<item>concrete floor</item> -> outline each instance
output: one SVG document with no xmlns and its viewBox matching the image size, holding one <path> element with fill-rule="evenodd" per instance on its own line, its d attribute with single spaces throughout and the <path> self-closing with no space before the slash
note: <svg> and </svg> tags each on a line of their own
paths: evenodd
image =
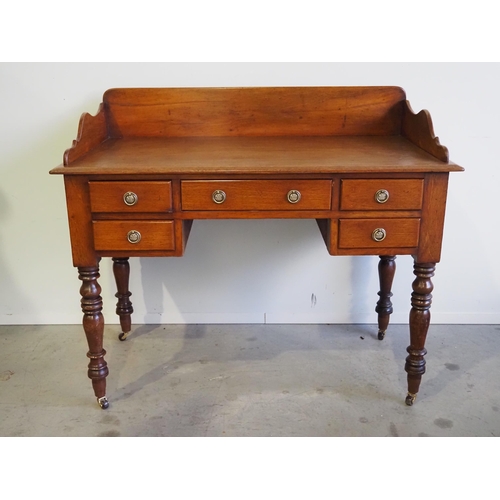
<svg viewBox="0 0 500 500">
<path fill-rule="evenodd" d="M 105 326 L 105 345 L 109 369 L 108 386 L 109 409 L 103 411 L 97 406 L 86 371 L 86 344 L 81 326 L 0 326 L 0 436 L 389 436 L 500 436 L 500 325 L 431 325 L 427 343 L 427 369 L 414 407 L 405 406 L 406 378 L 404 363 L 409 338 L 407 325 L 391 325 L 385 341 L 378 341 L 374 325 L 184 325 L 138 326 L 126 342 L 118 341 L 119 326 Z"/>
</svg>

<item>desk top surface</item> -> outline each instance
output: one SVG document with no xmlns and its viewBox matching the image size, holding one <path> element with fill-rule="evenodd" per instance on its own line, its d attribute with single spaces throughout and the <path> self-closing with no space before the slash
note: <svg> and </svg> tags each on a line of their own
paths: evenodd
<svg viewBox="0 0 500 500">
<path fill-rule="evenodd" d="M 71 175 L 131 175 L 135 174 L 166 175 L 200 175 L 207 174 L 259 175 L 286 174 L 300 175 L 346 173 L 403 173 L 460 171 L 464 169 L 451 162 L 445 163 L 437 159 L 402 136 L 279 136 L 275 137 L 175 137 L 171 138 L 139 137 L 120 139 L 108 139 L 67 167 L 56 167 L 51 173 Z"/>
</svg>

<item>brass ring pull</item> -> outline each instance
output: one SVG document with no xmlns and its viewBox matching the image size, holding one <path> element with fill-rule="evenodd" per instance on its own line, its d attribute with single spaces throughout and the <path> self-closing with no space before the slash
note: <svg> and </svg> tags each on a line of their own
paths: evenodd
<svg viewBox="0 0 500 500">
<path fill-rule="evenodd" d="M 123 200 L 126 205 L 131 206 L 135 205 L 136 204 L 138 200 L 138 195 L 133 192 L 126 192 L 123 196 Z"/>
<path fill-rule="evenodd" d="M 215 190 L 212 194 L 212 200 L 217 204 L 223 204 L 226 199 L 226 193 L 222 190 Z"/>
<path fill-rule="evenodd" d="M 389 198 L 389 193 L 387 190 L 383 189 L 379 190 L 375 193 L 375 199 L 378 203 L 382 204 L 387 202 Z"/>
<path fill-rule="evenodd" d="M 383 241 L 386 237 L 387 234 L 386 233 L 385 229 L 381 228 L 376 228 L 372 233 L 372 239 L 377 242 Z"/>
<path fill-rule="evenodd" d="M 141 240 L 141 234 L 140 232 L 135 230 L 132 230 L 127 233 L 127 239 L 130 243 L 135 244 L 139 243 Z"/>
<path fill-rule="evenodd" d="M 290 190 L 287 194 L 287 199 L 289 203 L 294 204 L 299 202 L 301 198 L 301 193 L 297 190 Z"/>
</svg>

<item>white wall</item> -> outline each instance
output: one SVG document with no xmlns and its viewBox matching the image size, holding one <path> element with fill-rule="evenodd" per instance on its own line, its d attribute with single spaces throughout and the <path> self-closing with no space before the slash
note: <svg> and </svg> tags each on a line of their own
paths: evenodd
<svg viewBox="0 0 500 500">
<path fill-rule="evenodd" d="M 497 95 L 500 84 L 500 64 L 379 63 L 255 63 L 184 63 L 0 64 L 0 228 L 0 324 L 80 323 L 81 317 L 76 269 L 72 268 L 62 177 L 48 175 L 48 170 L 62 162 L 62 154 L 75 137 L 81 112 L 95 113 L 105 90 L 111 87 L 159 86 L 402 85 L 415 111 L 425 108 L 431 112 L 436 133 L 450 151 L 451 160 L 465 167 L 467 172 L 451 174 L 442 259 L 437 268 L 432 315 L 434 323 L 500 323 L 499 199 L 500 107 Z M 314 220 L 226 221 L 195 221 L 184 257 L 167 259 L 131 259 L 131 288 L 135 311 L 133 323 L 232 322 L 376 322 L 374 308 L 377 297 L 377 257 L 329 257 Z M 394 322 L 407 322 L 412 277 L 412 258 L 404 256 L 398 258 L 394 288 Z M 106 322 L 116 324 L 114 286 L 109 259 L 103 259 L 100 271 Z"/>
</svg>

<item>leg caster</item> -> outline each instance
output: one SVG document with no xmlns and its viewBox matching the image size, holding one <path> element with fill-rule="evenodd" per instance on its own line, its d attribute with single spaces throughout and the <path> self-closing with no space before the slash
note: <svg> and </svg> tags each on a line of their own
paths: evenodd
<svg viewBox="0 0 500 500">
<path fill-rule="evenodd" d="M 416 399 L 417 394 L 413 394 L 408 392 L 408 393 L 405 400 L 406 405 L 411 406 L 413 405 Z"/>
<path fill-rule="evenodd" d="M 106 409 L 109 407 L 109 403 L 106 397 L 104 396 L 105 397 L 97 398 L 97 401 L 99 405 L 102 409 Z"/>
</svg>

